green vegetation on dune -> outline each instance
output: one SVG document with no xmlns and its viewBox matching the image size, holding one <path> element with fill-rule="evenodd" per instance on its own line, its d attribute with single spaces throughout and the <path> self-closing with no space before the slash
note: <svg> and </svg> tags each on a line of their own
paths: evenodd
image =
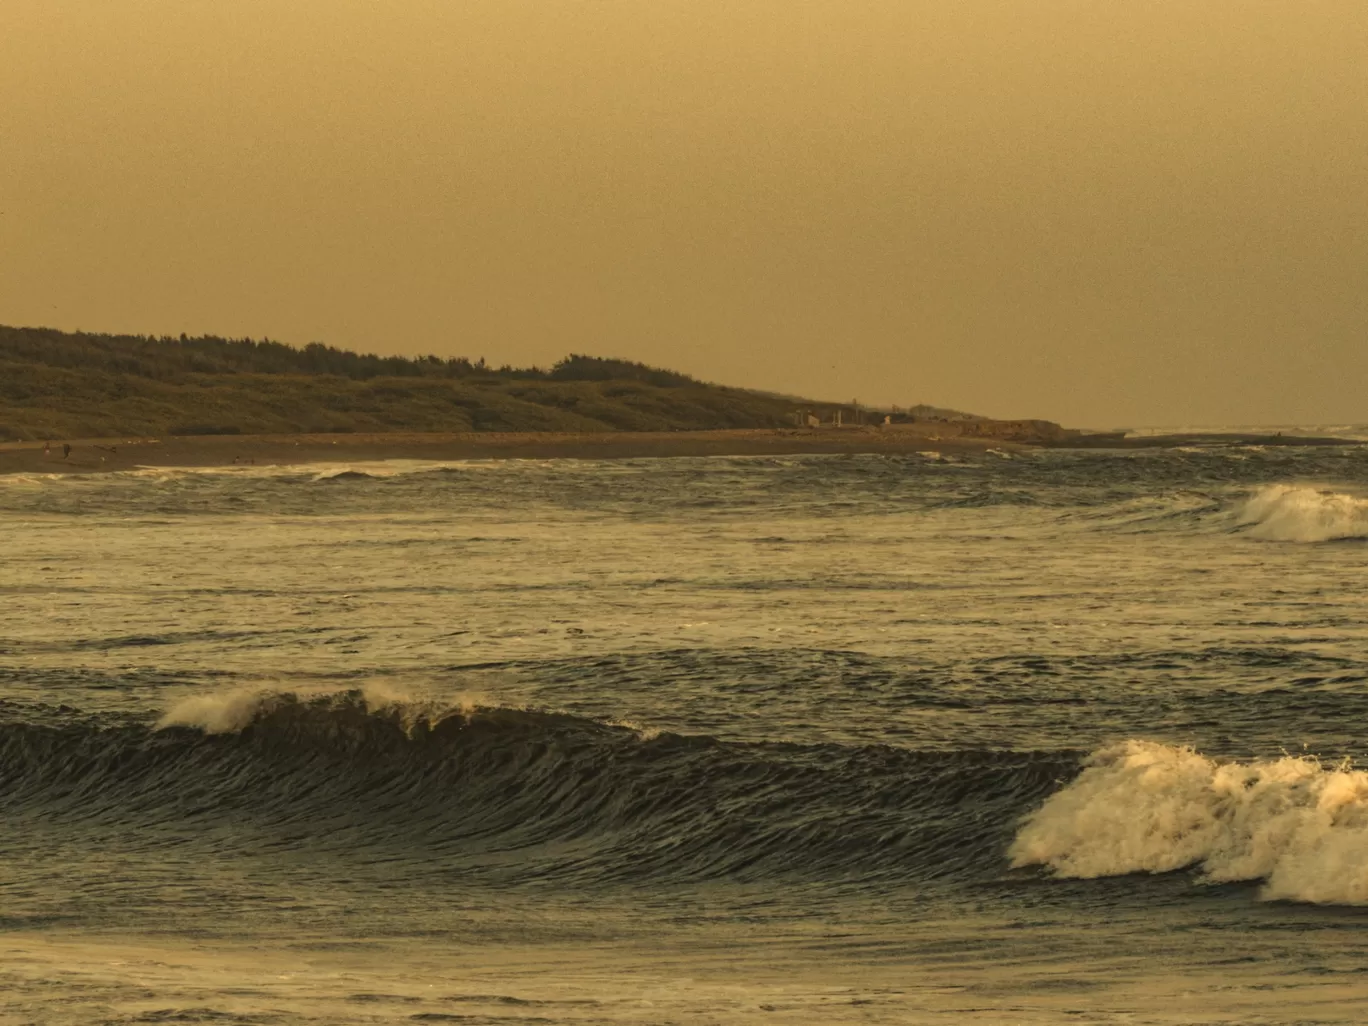
<svg viewBox="0 0 1368 1026">
<path fill-rule="evenodd" d="M 639 431 L 777 427 L 790 423 L 794 400 L 700 382 L 681 374 L 626 361 L 572 355 L 549 369 L 487 366 L 483 360 L 380 357 L 313 344 L 301 349 L 268 340 L 117 336 L 0 326 L 0 440 L 175 434 L 426 431 Z M 806 403 L 811 410 L 834 409 L 834 404 Z"/>
</svg>

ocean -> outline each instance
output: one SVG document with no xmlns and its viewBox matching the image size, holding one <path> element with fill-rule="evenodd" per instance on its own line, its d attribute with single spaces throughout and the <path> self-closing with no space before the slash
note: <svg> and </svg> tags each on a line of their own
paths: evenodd
<svg viewBox="0 0 1368 1026">
<path fill-rule="evenodd" d="M 1354 765 L 1368 750 L 1368 448 L 1347 446 L 576 461 L 397 462 L 0 477 L 0 1023 L 681 1023 L 1362 1023 L 1368 1019 L 1368 776 Z"/>
</svg>

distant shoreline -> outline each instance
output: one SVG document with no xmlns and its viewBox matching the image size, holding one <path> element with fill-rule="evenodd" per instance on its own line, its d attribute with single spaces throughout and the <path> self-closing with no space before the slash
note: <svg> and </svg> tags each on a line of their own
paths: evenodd
<svg viewBox="0 0 1368 1026">
<path fill-rule="evenodd" d="M 889 454 L 979 452 L 994 448 L 1011 451 L 1044 447 L 988 437 L 939 438 L 905 431 L 882 431 L 875 428 L 838 429 L 741 429 L 702 431 L 573 433 L 523 432 L 175 436 L 164 438 L 107 438 L 68 440 L 72 453 L 64 459 L 60 440 L 45 454 L 42 442 L 0 443 L 0 474 L 110 472 L 138 467 L 207 468 L 240 465 L 290 465 L 406 459 L 425 460 L 514 459 L 612 459 L 658 457 L 832 454 Z M 1173 448 L 1183 446 L 1276 445 L 1356 445 L 1365 443 L 1335 438 L 1304 438 L 1292 436 L 1192 434 L 1188 435 L 1121 437 L 1113 435 L 1078 436 L 1048 445 L 1052 448 Z"/>
<path fill-rule="evenodd" d="M 571 433 L 529 432 L 431 433 L 357 433 L 353 434 L 176 436 L 159 439 L 70 439 L 71 455 L 64 460 L 60 442 L 45 456 L 42 442 L 0 443 L 0 473 L 79 473 L 126 470 L 136 467 L 222 467 L 236 465 L 291 465 L 407 459 L 420 460 L 519 459 L 612 459 L 656 457 L 887 453 L 982 451 L 990 447 L 1019 448 L 1023 446 L 986 439 L 934 439 L 855 428 L 838 430 L 740 429 L 705 431 Z"/>
</svg>

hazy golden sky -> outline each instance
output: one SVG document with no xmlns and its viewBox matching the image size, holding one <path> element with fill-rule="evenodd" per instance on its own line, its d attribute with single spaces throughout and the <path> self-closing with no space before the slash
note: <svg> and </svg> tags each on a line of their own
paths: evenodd
<svg viewBox="0 0 1368 1026">
<path fill-rule="evenodd" d="M 393 352 L 483 355 L 494 362 L 548 363 L 571 350 L 641 359 L 728 383 L 868 402 L 932 402 L 1001 415 L 1035 415 L 1095 426 L 1179 423 L 1368 421 L 1368 4 L 1361 0 L 1020 0 L 73 0 L 3 0 L 0 16 L 0 323 L 133 332 L 251 335 Z"/>
</svg>

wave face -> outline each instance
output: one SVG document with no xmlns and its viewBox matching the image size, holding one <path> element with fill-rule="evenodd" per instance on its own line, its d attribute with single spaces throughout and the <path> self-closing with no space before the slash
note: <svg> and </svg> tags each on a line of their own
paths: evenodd
<svg viewBox="0 0 1368 1026">
<path fill-rule="evenodd" d="M 1090 757 L 1082 773 L 1027 818 L 1009 849 L 1015 866 L 1045 865 L 1060 877 L 1091 878 L 1138 873 L 1162 873 L 1198 865 L 1208 882 L 1263 881 L 1262 897 L 1328 904 L 1368 905 L 1368 773 L 1343 765 L 1327 766 L 1312 758 L 1286 757 L 1264 761 L 1218 762 L 1187 748 L 1133 740 L 1101 749 Z"/>
<path fill-rule="evenodd" d="M 278 692 L 184 703 L 160 724 L 11 724 L 0 730 L 0 799 L 10 816 L 89 830 L 135 827 L 140 837 L 173 836 L 181 843 L 212 845 L 221 856 L 234 844 L 262 845 L 262 835 L 285 836 L 305 848 L 394 861 L 416 873 L 438 867 L 470 879 L 504 883 L 754 880 L 782 876 L 815 881 L 924 880 L 999 872 L 1013 821 L 1077 766 L 1078 753 L 918 752 L 886 747 L 723 742 L 706 736 L 659 735 L 567 715 L 502 708 L 446 708 L 379 700 L 351 691 L 310 697 Z"/>
<path fill-rule="evenodd" d="M 1240 525 L 1248 527 L 1250 536 L 1273 541 L 1316 542 L 1368 538 L 1368 500 L 1350 494 L 1312 487 L 1282 484 L 1264 486 L 1245 502 L 1237 517 Z"/>
</svg>

